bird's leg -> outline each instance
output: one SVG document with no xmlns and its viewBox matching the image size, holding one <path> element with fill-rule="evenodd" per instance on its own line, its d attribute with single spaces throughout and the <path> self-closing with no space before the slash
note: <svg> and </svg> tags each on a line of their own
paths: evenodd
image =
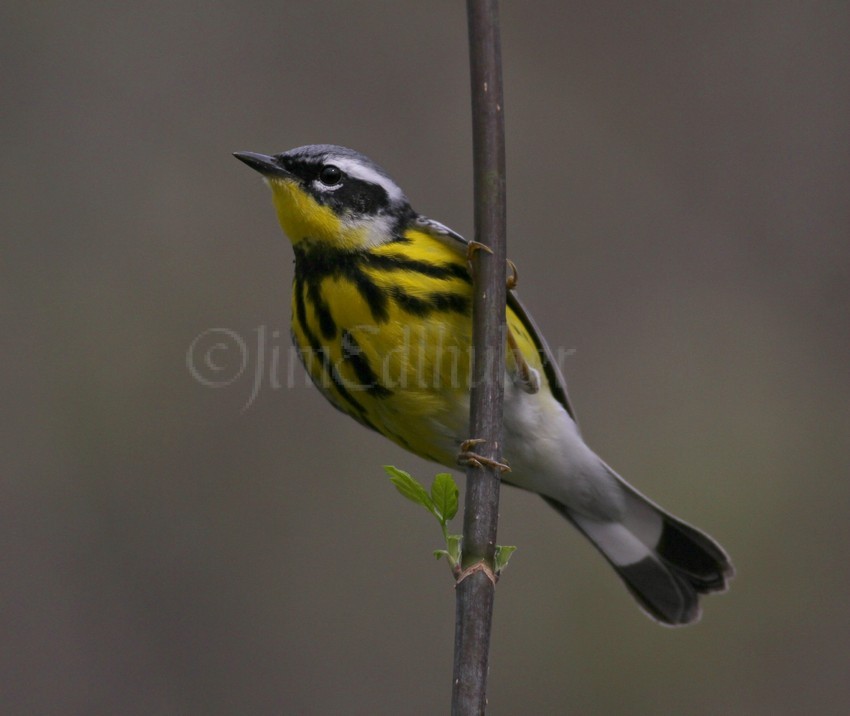
<svg viewBox="0 0 850 716">
<path fill-rule="evenodd" d="M 458 455 L 458 463 L 469 466 L 480 467 L 486 466 L 497 470 L 502 473 L 512 470 L 508 465 L 485 457 L 471 451 L 471 448 L 486 441 L 480 438 L 466 439 L 460 445 L 460 451 Z"/>
</svg>

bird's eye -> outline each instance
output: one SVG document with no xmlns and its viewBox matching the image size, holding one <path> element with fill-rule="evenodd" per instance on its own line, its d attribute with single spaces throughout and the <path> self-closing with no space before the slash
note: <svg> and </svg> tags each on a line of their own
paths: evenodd
<svg viewBox="0 0 850 716">
<path fill-rule="evenodd" d="M 340 183 L 342 172 L 339 168 L 333 165 L 326 165 L 321 170 L 319 174 L 319 181 L 326 186 L 334 186 Z"/>
</svg>

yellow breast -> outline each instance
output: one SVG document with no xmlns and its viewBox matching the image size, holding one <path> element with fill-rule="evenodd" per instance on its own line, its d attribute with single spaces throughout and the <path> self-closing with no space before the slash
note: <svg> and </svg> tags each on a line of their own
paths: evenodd
<svg viewBox="0 0 850 716">
<path fill-rule="evenodd" d="M 404 242 L 387 243 L 362 252 L 320 252 L 302 247 L 296 250 L 296 276 L 293 288 L 293 333 L 308 372 L 326 397 L 337 407 L 406 448 L 426 458 L 449 463 L 467 429 L 471 362 L 471 286 L 464 257 L 423 232 L 408 231 Z M 519 319 L 509 309 L 507 319 L 531 367 L 541 368 L 533 341 Z M 511 371 L 514 359 L 508 351 L 507 368 Z"/>
</svg>

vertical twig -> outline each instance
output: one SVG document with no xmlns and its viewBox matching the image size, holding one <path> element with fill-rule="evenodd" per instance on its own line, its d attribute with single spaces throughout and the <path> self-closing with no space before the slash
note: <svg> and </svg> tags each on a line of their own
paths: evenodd
<svg viewBox="0 0 850 716">
<path fill-rule="evenodd" d="M 505 198 L 505 159 L 500 37 L 497 0 L 467 0 L 472 98 L 475 217 L 475 240 L 489 247 L 491 253 L 481 250 L 472 253 L 474 355 L 470 421 L 471 437 L 483 440 L 474 451 L 490 461 L 501 462 L 505 305 L 506 297 Z M 463 573 L 456 589 L 456 617 L 452 709 L 454 715 L 484 714 L 485 709 L 489 649 L 494 597 L 493 564 L 497 530 L 500 474 L 496 467 L 483 463 L 467 470 L 463 536 Z M 470 569 L 483 563 L 487 569 Z"/>
</svg>

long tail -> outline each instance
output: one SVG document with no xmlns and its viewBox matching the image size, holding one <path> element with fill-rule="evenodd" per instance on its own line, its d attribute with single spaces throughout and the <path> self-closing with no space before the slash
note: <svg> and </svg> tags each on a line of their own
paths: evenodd
<svg viewBox="0 0 850 716">
<path fill-rule="evenodd" d="M 616 522 L 594 520 L 577 514 L 558 501 L 544 497 L 547 502 L 577 527 L 597 548 L 610 563 L 643 609 L 652 617 L 664 624 L 674 626 L 697 622 L 701 615 L 699 594 L 725 591 L 728 581 L 734 574 L 734 569 L 724 550 L 709 536 L 670 515 L 635 490 L 606 466 L 623 487 L 626 495 L 626 508 L 622 517 Z"/>
</svg>

